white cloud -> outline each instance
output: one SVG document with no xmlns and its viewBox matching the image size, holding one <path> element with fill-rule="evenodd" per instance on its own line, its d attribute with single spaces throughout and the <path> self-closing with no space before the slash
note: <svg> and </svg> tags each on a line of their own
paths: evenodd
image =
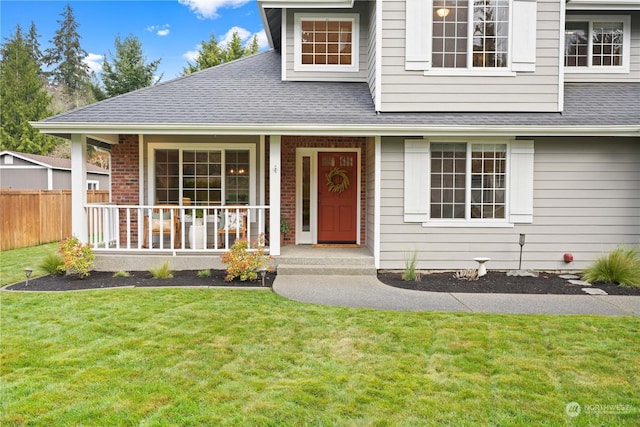
<svg viewBox="0 0 640 427">
<path fill-rule="evenodd" d="M 166 24 L 162 25 L 153 25 L 146 27 L 146 31 L 150 32 L 154 32 L 159 36 L 165 36 L 169 35 L 170 31 L 170 26 L 169 24 Z"/>
<path fill-rule="evenodd" d="M 202 48 L 202 44 L 199 44 L 195 46 L 195 50 L 191 50 L 184 53 L 182 56 L 189 61 L 192 62 L 198 57 L 200 49 Z"/>
<path fill-rule="evenodd" d="M 179 3 L 186 6 L 200 18 L 204 18 L 213 19 L 218 17 L 217 9 L 226 8 L 236 8 L 242 6 L 252 0 L 179 0 Z"/>
<path fill-rule="evenodd" d="M 240 38 L 243 42 L 247 40 L 252 36 L 251 32 L 241 27 L 235 26 L 228 30 L 219 42 L 222 47 L 227 46 L 232 39 L 234 32 L 237 32 Z"/>
<path fill-rule="evenodd" d="M 102 71 L 102 63 L 104 58 L 103 55 L 102 55 L 90 53 L 84 58 L 83 62 L 88 65 L 91 71 L 98 73 Z"/>
<path fill-rule="evenodd" d="M 254 34 L 257 36 L 258 45 L 260 50 L 268 48 L 269 46 L 268 38 L 267 38 L 265 30 L 262 30 L 257 33 Z M 250 39 L 250 41 L 253 37 L 253 34 Z"/>
</svg>

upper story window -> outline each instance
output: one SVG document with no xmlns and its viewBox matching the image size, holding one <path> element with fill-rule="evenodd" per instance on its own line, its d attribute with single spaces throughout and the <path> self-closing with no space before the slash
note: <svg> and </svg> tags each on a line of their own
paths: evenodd
<svg viewBox="0 0 640 427">
<path fill-rule="evenodd" d="M 508 66 L 509 43 L 509 0 L 436 0 L 433 4 L 433 12 L 432 67 L 437 68 L 504 68 Z"/>
<path fill-rule="evenodd" d="M 427 74 L 436 75 L 472 75 L 515 76 L 517 72 L 535 72 L 537 55 L 537 30 L 538 14 L 536 1 L 526 0 L 405 0 L 405 69 L 411 71 L 423 71 Z"/>
<path fill-rule="evenodd" d="M 567 18 L 565 26 L 565 56 L 564 63 L 570 72 L 627 72 L 629 68 L 630 52 L 629 48 L 630 42 L 630 17 L 594 17 L 572 16 Z"/>
<path fill-rule="evenodd" d="M 294 29 L 295 33 L 294 40 L 295 45 L 294 52 L 295 61 L 294 70 L 299 71 L 358 71 L 359 65 L 358 51 L 359 33 L 359 16 L 355 14 L 327 14 L 323 15 L 309 14 L 296 14 Z"/>
</svg>

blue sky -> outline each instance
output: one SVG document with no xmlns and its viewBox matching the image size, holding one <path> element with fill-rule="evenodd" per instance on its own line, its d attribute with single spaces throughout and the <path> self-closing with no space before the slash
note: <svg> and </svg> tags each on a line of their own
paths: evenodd
<svg viewBox="0 0 640 427">
<path fill-rule="evenodd" d="M 3 42 L 15 32 L 16 25 L 20 25 L 26 33 L 34 21 L 40 37 L 41 50 L 46 50 L 60 25 L 56 22 L 62 19 L 60 15 L 65 9 L 67 3 L 71 5 L 81 38 L 81 46 L 89 54 L 86 61 L 94 70 L 99 71 L 104 54 L 109 60 L 115 51 L 115 39 L 118 34 L 123 39 L 132 34 L 142 42 L 142 48 L 148 62 L 161 58 L 158 75 L 164 73 L 162 81 L 167 81 L 180 75 L 188 60 L 192 60 L 203 40 L 209 40 L 212 31 L 220 43 L 224 43 L 235 28 L 247 42 L 257 33 L 262 50 L 268 46 L 256 0 L 112 0 L 108 1 L 90 0 L 61 1 L 23 0 L 0 0 L 0 28 Z"/>
</svg>

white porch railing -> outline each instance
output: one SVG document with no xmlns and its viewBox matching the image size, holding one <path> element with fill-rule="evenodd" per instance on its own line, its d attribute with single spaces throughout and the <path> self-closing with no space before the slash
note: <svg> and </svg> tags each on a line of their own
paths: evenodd
<svg viewBox="0 0 640 427">
<path fill-rule="evenodd" d="M 270 206 L 240 206 L 236 205 L 218 206 L 128 205 L 101 204 L 90 204 L 85 206 L 88 228 L 88 242 L 93 248 L 103 251 L 125 251 L 130 250 L 143 251 L 188 252 L 192 251 L 219 252 L 227 251 L 236 239 L 246 238 L 252 241 L 256 240 L 265 244 L 264 237 L 267 231 L 266 218 Z"/>
</svg>

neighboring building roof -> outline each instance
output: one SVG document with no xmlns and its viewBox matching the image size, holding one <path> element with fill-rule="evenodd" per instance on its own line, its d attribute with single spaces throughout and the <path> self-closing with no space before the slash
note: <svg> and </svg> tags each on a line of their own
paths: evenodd
<svg viewBox="0 0 640 427">
<path fill-rule="evenodd" d="M 564 113 L 558 113 L 376 113 L 368 85 L 364 83 L 326 82 L 294 82 L 281 80 L 281 55 L 274 51 L 268 51 L 142 89 L 42 120 L 34 125 L 48 133 L 83 130 L 108 133 L 147 132 L 179 127 L 215 130 L 219 128 L 242 130 L 252 133 L 261 128 L 273 131 L 289 128 L 348 130 L 371 134 L 395 129 L 401 135 L 406 128 L 416 132 L 428 129 L 483 128 L 525 128 L 533 131 L 538 128 L 601 129 L 628 128 L 630 132 L 640 134 L 640 83 L 565 83 Z"/>
<path fill-rule="evenodd" d="M 48 168 L 62 170 L 71 170 L 71 160 L 67 159 L 48 156 L 24 153 L 9 150 L 0 151 L 0 156 L 9 155 L 20 158 L 26 161 L 30 161 L 41 166 Z M 109 170 L 97 166 L 86 162 L 86 171 L 90 173 L 102 174 L 109 175 Z"/>
</svg>

